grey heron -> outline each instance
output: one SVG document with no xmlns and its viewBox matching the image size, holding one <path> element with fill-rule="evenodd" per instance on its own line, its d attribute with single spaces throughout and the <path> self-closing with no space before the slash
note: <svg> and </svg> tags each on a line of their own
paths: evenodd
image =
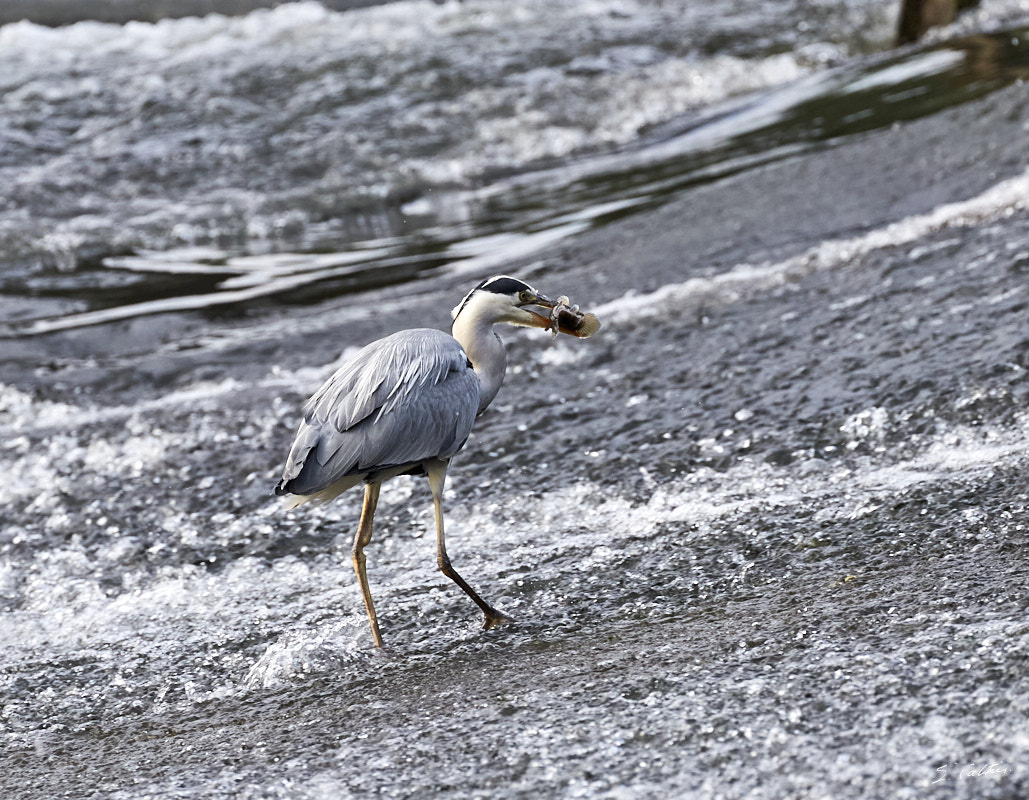
<svg viewBox="0 0 1029 800">
<path fill-rule="evenodd" d="M 373 519 L 382 482 L 402 474 L 426 474 L 434 504 L 438 568 L 467 594 L 484 613 L 484 630 L 510 620 L 476 593 L 454 568 L 446 552 L 441 495 L 450 458 L 464 446 L 476 418 L 493 401 L 504 379 L 507 360 L 503 343 L 494 330 L 496 324 L 547 328 L 584 337 L 600 328 L 596 317 L 567 307 L 567 298 L 552 301 L 521 280 L 501 275 L 486 279 L 468 293 L 453 311 L 452 336 L 435 329 L 407 329 L 370 343 L 343 364 L 309 400 L 275 493 L 285 496 L 289 508 L 308 502 L 325 503 L 358 484 L 365 483 L 363 507 L 351 552 L 376 648 L 383 643 L 368 583 L 364 550 L 371 540 Z M 549 309 L 549 317 L 531 309 Z"/>
</svg>

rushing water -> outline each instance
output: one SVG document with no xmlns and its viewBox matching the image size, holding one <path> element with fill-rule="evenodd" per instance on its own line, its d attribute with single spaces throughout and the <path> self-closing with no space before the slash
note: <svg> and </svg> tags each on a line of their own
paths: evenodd
<svg viewBox="0 0 1029 800">
<path fill-rule="evenodd" d="M 171 308 L 242 302 L 270 294 L 307 298 L 415 277 L 463 255 L 488 253 L 584 211 L 581 201 L 560 195 L 533 202 L 536 191 L 574 179 L 560 168 L 524 185 L 513 210 L 499 198 L 508 188 L 495 177 L 622 147 L 638 148 L 639 131 L 754 90 L 785 83 L 889 38 L 889 16 L 878 3 L 851 3 L 842 17 L 823 13 L 816 4 L 718 4 L 593 2 L 555 3 L 523 1 L 512 3 L 394 3 L 340 15 L 313 3 L 293 4 L 239 18 L 216 17 L 117 26 L 84 23 L 54 30 L 22 23 L 0 28 L 0 87 L 3 91 L 0 170 L 9 195 L 0 223 L 5 299 L 8 319 L 24 320 L 30 330 L 51 330 L 56 317 L 179 296 Z M 635 167 L 616 158 L 603 168 L 623 173 Z M 294 257 L 296 247 L 322 257 Z"/>
<path fill-rule="evenodd" d="M 1021 797 L 1029 790 L 1026 581 L 1029 358 L 1026 295 L 1029 270 L 1029 8 L 1018 2 L 989 3 L 921 47 L 887 54 L 894 10 L 883 3 L 518 3 L 399 3 L 338 13 L 309 2 L 229 17 L 45 29 L 20 22 L 0 28 L 0 171 L 8 188 L 0 219 L 0 767 L 0 792 L 9 797 L 910 797 Z M 446 326 L 449 309 L 480 276 L 503 268 L 598 311 L 605 328 L 586 342 L 510 333 L 508 382 L 454 463 L 446 495 L 449 552 L 464 576 L 516 622 L 483 634 L 473 604 L 435 570 L 431 505 L 422 480 L 402 477 L 384 487 L 368 568 L 387 648 L 374 652 L 348 556 L 361 496 L 283 514 L 270 494 L 304 400 L 349 349 L 404 326 Z"/>
<path fill-rule="evenodd" d="M 14 191 L 3 292 L 10 334 L 36 333 L 167 311 L 228 306 L 239 309 L 270 297 L 294 303 L 430 275 L 442 269 L 481 270 L 519 253 L 532 253 L 596 224 L 652 205 L 692 185 L 848 135 L 911 119 L 994 90 L 1026 74 L 1027 40 L 1004 33 L 952 41 L 923 52 L 823 70 L 817 67 L 842 59 L 843 45 L 823 43 L 828 36 L 859 38 L 852 30 L 803 30 L 813 41 L 778 53 L 799 34 L 785 25 L 804 12 L 794 8 L 765 39 L 702 58 L 694 55 L 711 47 L 694 27 L 690 41 L 655 49 L 654 28 L 674 17 L 683 28 L 695 19 L 680 8 L 641 11 L 624 24 L 611 8 L 563 9 L 578 25 L 593 24 L 602 11 L 617 22 L 585 48 L 595 56 L 562 55 L 542 76 L 532 46 L 553 49 L 556 21 L 530 8 L 474 14 L 462 9 L 433 9 L 432 27 L 401 5 L 361 12 L 363 26 L 313 5 L 262 12 L 240 21 L 216 18 L 139 27 L 129 39 L 117 28 L 85 24 L 54 32 L 23 25 L 6 27 L 13 75 L 23 70 L 24 53 L 69 49 L 76 54 L 62 72 L 36 71 L 9 94 L 13 131 L 37 131 L 7 141 Z M 257 80 L 245 58 L 229 60 L 242 47 L 270 70 L 267 45 L 297 73 L 290 82 Z M 313 64 L 297 38 L 335 34 L 345 55 Z M 355 44 L 380 65 L 382 85 L 354 77 Z M 526 29 L 502 54 L 484 53 L 480 37 Z M 481 72 L 478 83 L 455 80 L 483 57 L 504 63 L 500 76 Z M 140 50 L 155 62 L 151 71 L 109 86 L 100 75 L 138 68 Z M 154 114 L 143 113 L 159 83 L 167 93 Z M 726 98 L 786 82 L 787 87 L 733 101 Z M 391 90 L 388 116 L 376 108 L 387 85 Z M 398 135 L 398 115 L 418 118 Z M 357 146 L 345 141 L 356 134 L 373 140 Z M 246 114 L 222 113 L 222 106 L 248 109 Z M 82 81 L 94 98 L 83 107 Z M 79 89 L 67 88 L 72 64 Z M 386 57 L 403 44 L 405 58 Z M 418 93 L 406 85 L 419 73 Z"/>
</svg>

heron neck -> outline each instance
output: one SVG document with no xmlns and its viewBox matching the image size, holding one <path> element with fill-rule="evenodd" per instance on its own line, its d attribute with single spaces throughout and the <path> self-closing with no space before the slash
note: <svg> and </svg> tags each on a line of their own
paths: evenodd
<svg viewBox="0 0 1029 800">
<path fill-rule="evenodd" d="M 480 382 L 480 400 L 477 414 L 481 412 L 487 407 L 497 394 L 503 382 L 506 371 L 506 351 L 502 341 L 493 329 L 493 323 L 479 318 L 464 319 L 464 315 L 459 315 L 453 326 L 452 334 L 464 349 Z"/>
</svg>

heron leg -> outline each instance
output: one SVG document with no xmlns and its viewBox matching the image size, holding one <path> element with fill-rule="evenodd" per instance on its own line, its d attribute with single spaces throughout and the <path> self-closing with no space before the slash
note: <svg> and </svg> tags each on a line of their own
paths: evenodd
<svg viewBox="0 0 1029 800">
<path fill-rule="evenodd" d="M 433 498 L 437 535 L 437 560 L 440 570 L 455 583 L 477 604 L 484 614 L 483 630 L 488 630 L 498 625 L 512 620 L 497 610 L 481 598 L 459 574 L 452 565 L 446 552 L 442 503 L 442 496 L 448 462 L 444 461 L 436 461 L 425 465 Z"/>
<path fill-rule="evenodd" d="M 357 574 L 368 616 L 374 643 L 377 648 L 381 648 L 383 644 L 371 595 L 366 572 L 366 560 L 363 549 L 371 541 L 372 533 L 372 524 L 381 485 L 378 481 L 366 484 L 363 507 L 358 529 L 354 539 L 352 550 L 352 558 L 355 570 Z"/>
</svg>

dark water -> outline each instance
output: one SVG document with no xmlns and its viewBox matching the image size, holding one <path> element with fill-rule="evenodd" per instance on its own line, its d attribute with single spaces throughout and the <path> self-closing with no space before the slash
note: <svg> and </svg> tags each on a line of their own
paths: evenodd
<svg viewBox="0 0 1029 800">
<path fill-rule="evenodd" d="M 490 270 L 516 254 L 531 254 L 584 230 L 657 205 L 691 187 L 783 157 L 822 147 L 835 140 L 914 119 L 989 93 L 1029 74 L 1029 38 L 1017 31 L 967 37 L 911 54 L 881 58 L 817 73 L 778 90 L 722 104 L 700 114 L 664 124 L 613 153 L 564 162 L 503 177 L 481 177 L 474 187 L 425 186 L 386 209 L 367 208 L 333 222 L 330 229 L 311 236 L 309 222 L 297 222 L 293 234 L 283 231 L 271 253 L 269 241 L 231 251 L 209 247 L 114 256 L 78 263 L 75 245 L 69 245 L 68 264 L 11 276 L 2 286 L 12 322 L 0 329 L 0 335 L 16 336 L 64 329 L 169 311 L 216 308 L 219 314 L 245 314 L 249 308 L 273 302 L 303 304 L 370 288 L 451 273 Z M 290 243 L 316 251 L 283 250 Z M 369 226 L 379 234 L 368 240 Z"/>
<path fill-rule="evenodd" d="M 648 124 L 622 142 L 579 137 L 580 148 L 486 169 L 387 201 L 269 237 L 254 229 L 184 244 L 160 238 L 176 225 L 195 226 L 214 206 L 194 207 L 205 181 L 161 182 L 166 209 L 109 187 L 141 184 L 153 162 L 81 164 L 76 146 L 54 139 L 55 165 L 31 174 L 40 210 L 70 201 L 52 179 L 97 180 L 104 223 L 66 241 L 67 263 L 36 256 L 36 216 L 5 211 L 4 301 L 10 307 L 0 390 L 0 636 L 0 788 L 6 797 L 351 797 L 1022 797 L 1028 791 L 1026 570 L 1029 329 L 1025 322 L 1029 245 L 1029 112 L 1023 27 L 988 34 L 990 18 L 976 18 L 923 49 L 878 56 L 847 38 L 829 61 L 744 96 L 732 92 Z M 384 487 L 368 568 L 387 647 L 374 652 L 348 556 L 360 495 L 284 514 L 270 495 L 303 403 L 344 351 L 404 326 L 446 326 L 449 310 L 483 271 L 508 270 L 598 311 L 605 328 L 585 342 L 510 331 L 508 381 L 454 464 L 446 496 L 449 550 L 457 567 L 516 623 L 482 634 L 474 606 L 435 570 L 431 505 L 424 482 L 402 477 Z M 113 62 L 124 41 L 205 41 L 233 77 L 245 74 L 251 48 L 287 35 L 298 22 L 259 14 L 244 21 L 96 30 Z M 794 35 L 796 49 L 847 37 L 827 23 L 811 39 L 761 5 L 772 42 L 724 44 L 752 72 Z M 653 30 L 646 5 L 569 13 L 566 30 Z M 420 8 L 431 22 L 449 10 L 473 52 L 472 5 Z M 716 28 L 745 27 L 746 9 L 696 33 L 718 60 Z M 275 203 L 318 196 L 299 179 L 281 185 Z M 301 30 L 345 25 L 304 5 Z M 53 99 L 71 61 L 32 89 Z M 136 147 L 152 147 L 167 118 L 145 131 Z M 256 165 L 255 176 L 269 181 L 283 165 Z M 236 178 L 211 168 L 219 192 Z"/>
<path fill-rule="evenodd" d="M 471 256 L 497 263 L 513 248 L 533 248 L 584 225 L 606 205 L 637 202 L 622 192 L 578 199 L 568 186 L 582 170 L 629 173 L 645 161 L 665 159 L 639 131 L 689 115 L 702 118 L 728 100 L 793 80 L 889 41 L 893 21 L 880 4 L 856 0 L 832 16 L 805 2 L 724 4 L 587 2 L 558 4 L 524 0 L 517 3 L 392 4 L 346 13 L 332 13 L 316 3 L 289 4 L 240 18 L 216 16 L 120 26 L 88 23 L 52 30 L 21 23 L 0 28 L 0 83 L 6 127 L 0 131 L 0 170 L 10 188 L 0 219 L 3 314 L 22 333 L 159 310 L 289 301 L 300 302 L 415 278 Z M 513 190 L 503 178 L 528 174 Z M 613 159 L 597 161 L 589 157 L 614 151 Z"/>
</svg>

